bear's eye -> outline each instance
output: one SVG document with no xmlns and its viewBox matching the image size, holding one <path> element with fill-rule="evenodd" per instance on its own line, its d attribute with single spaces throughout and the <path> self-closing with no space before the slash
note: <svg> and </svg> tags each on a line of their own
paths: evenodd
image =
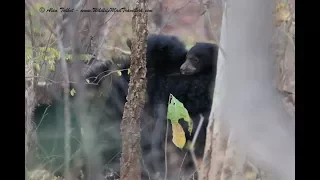
<svg viewBox="0 0 320 180">
<path fill-rule="evenodd" d="M 196 63 L 200 62 L 199 61 L 199 59 L 195 57 L 191 59 L 193 60 L 192 61 Z"/>
</svg>

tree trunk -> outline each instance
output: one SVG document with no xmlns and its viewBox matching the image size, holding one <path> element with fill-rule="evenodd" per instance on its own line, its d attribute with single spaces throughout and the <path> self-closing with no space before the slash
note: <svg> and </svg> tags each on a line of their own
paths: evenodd
<svg viewBox="0 0 320 180">
<path fill-rule="evenodd" d="M 34 78 L 26 78 L 25 81 L 25 165 L 27 168 L 27 162 L 28 164 L 30 160 L 29 155 L 33 154 L 31 152 L 32 148 L 32 144 L 35 143 L 33 137 L 34 129 L 33 122 L 32 117 L 33 119 L 33 111 L 36 103 L 35 99 L 34 84 Z M 26 76 L 33 77 L 34 73 L 33 70 L 33 64 L 31 60 L 30 62 L 26 62 L 25 68 L 25 72 Z"/>
<path fill-rule="evenodd" d="M 207 180 L 211 179 L 216 180 L 220 180 L 221 170 L 223 166 L 223 162 L 227 145 L 228 133 L 223 130 L 225 130 L 223 122 L 219 117 L 221 100 L 223 95 L 221 89 L 225 89 L 221 86 L 225 85 L 217 82 L 223 82 L 222 78 L 225 62 L 225 58 L 220 48 L 219 52 L 217 68 L 216 82 L 214 92 L 214 97 L 210 116 L 210 120 L 209 124 L 207 128 L 207 138 L 205 151 L 204 158 L 204 165 L 201 172 L 201 180 Z M 220 47 L 225 51 L 227 34 L 226 33 L 227 13 L 225 8 L 223 13 L 221 27 L 220 43 Z"/>
<path fill-rule="evenodd" d="M 146 86 L 147 82 L 146 75 L 146 61 L 147 33 L 148 35 L 147 26 L 147 12 L 134 12 L 132 20 L 133 37 L 132 44 L 131 67 L 130 65 L 131 74 L 128 93 L 127 97 L 127 101 L 125 104 L 123 117 L 121 125 L 122 147 L 121 167 L 120 174 L 120 179 L 123 180 L 133 180 L 131 179 L 140 180 L 141 178 L 141 170 L 140 159 L 141 155 L 140 140 L 140 120 L 146 99 Z M 136 9 L 140 10 L 147 9 L 147 0 L 138 0 L 136 3 Z"/>
<path fill-rule="evenodd" d="M 239 151 L 246 152 L 251 160 L 260 167 L 264 169 L 269 170 L 279 179 L 285 180 L 294 179 L 294 128 L 295 126 L 293 118 L 287 113 L 282 102 L 283 97 L 277 90 L 274 83 L 276 73 L 275 58 L 270 51 L 271 40 L 273 35 L 273 28 L 272 15 L 275 5 L 274 1 L 237 0 L 229 0 L 227 8 L 225 8 L 222 25 L 220 44 L 227 57 L 225 57 L 219 52 L 218 64 L 218 68 L 212 112 L 214 112 L 214 132 L 206 137 L 212 139 L 210 147 L 206 147 L 207 150 L 212 150 L 209 171 L 203 173 L 205 179 L 219 180 L 226 179 L 243 179 L 243 172 L 244 154 L 238 153 Z M 222 146 L 226 144 L 226 137 L 229 137 L 227 150 L 224 153 Z M 222 157 L 224 158 L 223 169 L 221 166 Z M 232 136 L 226 131 L 227 130 L 231 132 Z"/>
</svg>

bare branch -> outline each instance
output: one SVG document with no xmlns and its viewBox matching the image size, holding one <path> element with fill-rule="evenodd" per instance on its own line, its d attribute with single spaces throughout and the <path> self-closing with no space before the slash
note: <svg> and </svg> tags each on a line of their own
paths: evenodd
<svg viewBox="0 0 320 180">
<path fill-rule="evenodd" d="M 198 164 L 194 151 L 194 149 L 195 143 L 200 132 L 204 119 L 203 115 L 201 113 L 200 116 L 200 121 L 198 125 L 194 136 L 192 140 L 191 146 L 190 147 L 190 151 L 194 165 L 195 165 L 196 171 L 198 174 L 199 177 L 200 173 L 198 170 L 200 167 Z"/>
<path fill-rule="evenodd" d="M 126 55 L 130 55 L 131 53 L 131 51 L 127 51 L 122 49 L 118 47 L 107 46 L 107 50 L 112 50 L 112 51 L 116 50 L 121 52 L 122 53 Z"/>
<path fill-rule="evenodd" d="M 204 9 L 205 17 L 207 14 L 207 18 L 209 23 L 210 30 L 212 33 L 215 39 L 216 43 L 221 51 L 221 52 L 225 59 L 226 59 L 226 55 L 227 56 L 224 49 L 223 50 L 218 40 L 218 38 L 214 32 L 211 18 L 209 12 L 208 14 L 208 9 L 206 5 L 203 4 L 203 0 L 199 1 L 201 0 L 197 0 L 197 1 L 201 6 L 201 4 L 204 6 L 202 6 Z"/>
<path fill-rule="evenodd" d="M 165 143 L 165 178 L 163 179 L 167 180 L 168 167 L 167 158 L 167 152 L 168 138 L 168 132 L 169 126 L 169 122 L 167 119 L 166 128 Z"/>
<path fill-rule="evenodd" d="M 46 27 L 47 27 L 50 32 L 56 36 L 57 36 L 55 32 L 52 27 L 48 24 L 48 20 L 40 13 L 39 12 L 35 7 L 31 5 L 32 3 L 27 2 L 29 1 L 25 1 L 25 4 L 29 7 L 27 8 L 31 8 L 37 12 L 37 14 L 44 23 Z"/>
<path fill-rule="evenodd" d="M 171 16 L 183 8 L 189 4 L 192 0 L 189 0 L 184 3 L 184 4 L 177 8 L 172 11 L 169 15 L 167 19 L 162 26 L 159 31 L 159 33 L 161 33 L 163 29 L 169 22 L 171 18 Z"/>
</svg>

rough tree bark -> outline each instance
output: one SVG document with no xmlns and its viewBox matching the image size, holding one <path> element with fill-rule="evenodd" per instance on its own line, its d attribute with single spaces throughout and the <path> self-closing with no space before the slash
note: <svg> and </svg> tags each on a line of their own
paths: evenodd
<svg viewBox="0 0 320 180">
<path fill-rule="evenodd" d="M 34 78 L 26 78 L 25 81 L 25 165 L 27 168 L 27 164 L 29 160 L 27 155 L 31 154 L 30 151 L 32 148 L 32 144 L 34 143 L 34 139 L 32 137 L 34 128 L 32 119 L 33 117 L 33 111 L 35 106 L 36 100 L 35 102 L 34 82 Z M 33 77 L 34 72 L 33 71 L 33 64 L 31 60 L 30 62 L 26 62 L 25 69 L 25 75 L 28 76 Z"/>
<path fill-rule="evenodd" d="M 32 155 L 33 155 L 32 149 L 33 151 L 33 145 L 35 144 L 36 138 L 34 131 L 33 118 L 33 111 L 35 106 L 37 102 L 37 98 L 35 92 L 35 78 L 33 78 L 35 73 L 35 69 L 33 65 L 33 61 L 26 61 L 25 64 L 25 76 L 28 77 L 32 77 L 30 78 L 25 78 L 25 163 L 26 169 L 30 163 L 31 162 L 29 161 L 33 159 Z M 33 49 L 37 46 L 34 39 L 33 24 L 32 18 L 29 7 L 28 9 L 27 7 L 29 21 L 30 25 L 30 35 L 29 37 L 31 42 L 31 46 L 33 47 L 32 53 L 32 57 L 35 58 L 36 56 L 36 51 Z"/>
<path fill-rule="evenodd" d="M 147 36 L 148 32 L 147 27 L 147 23 L 148 17 L 147 12 L 134 12 L 132 20 L 132 25 L 133 35 L 132 44 L 131 67 L 130 65 L 131 74 L 128 93 L 127 97 L 127 101 L 125 104 L 123 117 L 121 125 L 122 147 L 120 178 L 122 180 L 133 180 L 131 179 L 140 180 L 141 178 L 141 171 L 140 158 L 141 154 L 140 141 L 140 117 L 142 113 L 146 99 L 146 86 L 147 82 L 146 75 L 146 58 Z M 140 10 L 147 9 L 147 0 L 137 0 L 136 5 L 136 9 Z"/>
</svg>

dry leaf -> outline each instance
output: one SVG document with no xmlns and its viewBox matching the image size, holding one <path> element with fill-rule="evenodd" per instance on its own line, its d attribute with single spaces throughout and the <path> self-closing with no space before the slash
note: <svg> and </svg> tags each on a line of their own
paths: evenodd
<svg viewBox="0 0 320 180">
<path fill-rule="evenodd" d="M 186 140 L 185 133 L 182 127 L 179 123 L 172 122 L 171 125 L 172 123 L 172 133 L 173 137 L 172 141 L 175 145 L 181 149 L 183 148 L 186 143 Z"/>
</svg>

